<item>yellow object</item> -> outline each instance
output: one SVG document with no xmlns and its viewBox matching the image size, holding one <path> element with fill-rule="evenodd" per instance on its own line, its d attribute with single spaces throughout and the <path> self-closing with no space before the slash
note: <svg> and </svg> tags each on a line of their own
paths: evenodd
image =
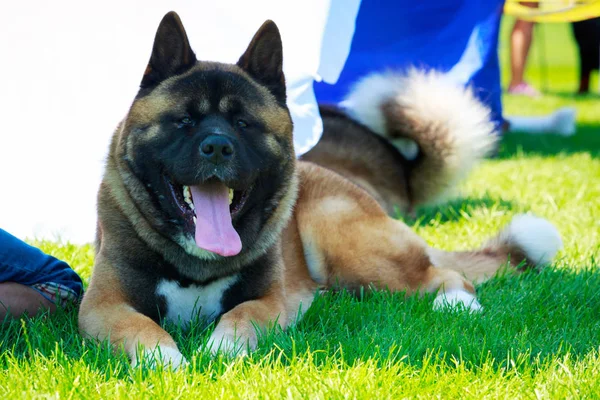
<svg viewBox="0 0 600 400">
<path fill-rule="evenodd" d="M 508 15 L 514 16 L 522 20 L 541 22 L 570 22 L 584 20 L 600 16 L 600 0 L 531 0 L 526 3 L 538 3 L 538 7 L 529 7 L 522 4 L 522 1 L 510 0 L 506 0 L 504 8 L 504 13 Z"/>
</svg>

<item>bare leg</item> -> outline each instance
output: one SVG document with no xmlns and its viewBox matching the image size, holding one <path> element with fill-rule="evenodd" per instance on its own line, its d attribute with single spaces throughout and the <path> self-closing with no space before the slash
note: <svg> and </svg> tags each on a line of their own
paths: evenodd
<svg viewBox="0 0 600 400">
<path fill-rule="evenodd" d="M 514 88 L 524 83 L 524 72 L 528 55 L 531 45 L 533 33 L 534 22 L 520 20 L 516 20 L 511 33 L 510 40 L 511 73 L 511 80 L 509 86 L 509 90 Z"/>
<path fill-rule="evenodd" d="M 41 295 L 40 293 L 28 286 L 13 282 L 4 282 L 0 284 L 0 321 L 2 321 L 8 316 L 15 317 L 19 317 L 25 314 L 32 316 L 43 310 L 49 310 L 53 313 L 56 309 L 56 305 Z"/>
</svg>

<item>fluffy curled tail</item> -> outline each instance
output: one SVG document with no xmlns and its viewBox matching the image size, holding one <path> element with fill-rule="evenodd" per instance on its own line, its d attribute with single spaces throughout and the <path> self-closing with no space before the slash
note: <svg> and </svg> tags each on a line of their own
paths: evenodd
<svg viewBox="0 0 600 400">
<path fill-rule="evenodd" d="M 389 139 L 407 159 L 413 160 L 412 167 L 407 176 L 412 206 L 434 203 L 441 200 L 445 194 L 467 175 L 476 163 L 492 150 L 497 138 L 494 125 L 490 120 L 490 110 L 476 99 L 471 89 L 455 83 L 442 73 L 412 69 L 405 73 L 382 73 L 369 75 L 359 81 L 343 103 L 350 115 L 377 133 Z"/>
<path fill-rule="evenodd" d="M 527 214 L 522 214 L 514 217 L 510 223 L 495 237 L 491 239 L 479 249 L 474 251 L 450 252 L 429 248 L 428 253 L 434 266 L 452 269 L 462 273 L 468 279 L 474 282 L 482 282 L 492 277 L 497 271 L 506 266 L 525 268 L 539 268 L 548 264 L 552 261 L 556 254 L 562 247 L 562 241 L 558 230 L 547 220 Z"/>
</svg>

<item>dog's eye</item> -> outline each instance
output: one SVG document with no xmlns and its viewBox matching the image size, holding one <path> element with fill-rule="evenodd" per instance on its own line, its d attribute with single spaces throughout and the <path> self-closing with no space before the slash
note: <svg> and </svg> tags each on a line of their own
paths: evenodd
<svg viewBox="0 0 600 400">
<path fill-rule="evenodd" d="M 188 117 L 183 117 L 185 118 L 180 119 L 178 123 L 179 127 L 188 126 L 192 126 L 196 123 L 195 122 L 192 118 Z"/>
<path fill-rule="evenodd" d="M 241 119 L 240 119 L 236 121 L 237 128 L 238 127 L 242 129 L 243 129 L 248 127 L 248 123 L 245 121 Z"/>
</svg>

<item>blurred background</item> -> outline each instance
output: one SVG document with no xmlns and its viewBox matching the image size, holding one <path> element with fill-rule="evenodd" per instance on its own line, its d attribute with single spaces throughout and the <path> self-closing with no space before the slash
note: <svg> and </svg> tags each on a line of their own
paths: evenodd
<svg viewBox="0 0 600 400">
<path fill-rule="evenodd" d="M 555 154 L 561 152 L 588 151 L 596 155 L 600 153 L 600 85 L 597 69 L 592 71 L 589 85 L 590 93 L 578 95 L 580 59 L 572 27 L 570 22 L 546 22 L 538 23 L 534 26 L 531 46 L 524 72 L 524 80 L 541 93 L 538 97 L 510 94 L 507 90 L 511 79 L 510 56 L 510 44 L 511 32 L 517 18 L 504 14 L 501 21 L 498 49 L 503 93 L 502 100 L 505 115 L 528 115 L 535 116 L 549 114 L 561 107 L 574 107 L 576 111 L 576 134 L 568 138 L 555 135 L 532 136 L 520 134 L 505 138 L 502 144 L 503 150 L 510 154 L 519 149 L 529 152 Z M 590 34 L 590 39 L 600 40 L 600 32 L 596 31 L 595 36 Z"/>
<path fill-rule="evenodd" d="M 577 46 L 571 27 L 571 23 L 567 22 L 536 23 L 529 56 L 525 72 L 526 78 L 531 84 L 546 94 L 555 94 L 559 92 L 574 94 L 578 91 L 579 67 L 580 63 Z M 502 67 L 501 71 L 503 88 L 507 87 L 510 80 L 510 34 L 516 20 L 515 16 L 505 15 L 502 18 L 499 45 L 499 56 Z M 592 72 L 590 85 L 591 93 L 597 96 L 600 90 L 598 78 L 598 70 Z"/>
</svg>

